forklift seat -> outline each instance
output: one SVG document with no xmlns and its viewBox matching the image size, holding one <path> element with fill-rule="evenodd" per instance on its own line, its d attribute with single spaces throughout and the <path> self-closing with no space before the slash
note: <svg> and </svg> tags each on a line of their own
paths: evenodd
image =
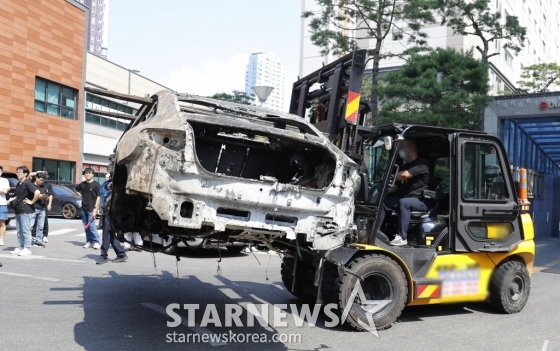
<svg viewBox="0 0 560 351">
<path fill-rule="evenodd" d="M 428 211 L 411 211 L 411 222 L 417 222 L 424 218 L 428 218 L 437 217 L 438 205 L 442 197 L 441 195 L 442 185 L 441 187 L 442 178 L 438 177 L 430 177 L 428 185 L 428 190 L 423 190 L 422 197 L 429 200 L 429 206 Z M 398 216 L 398 212 L 394 209 L 391 213 L 391 216 Z"/>
<path fill-rule="evenodd" d="M 438 205 L 441 199 L 441 192 L 442 188 L 441 184 L 443 179 L 439 177 L 430 177 L 428 186 L 428 190 L 424 190 L 422 193 L 423 198 L 430 200 L 430 205 L 427 211 L 411 211 L 411 220 L 424 218 L 429 217 L 429 218 L 437 216 Z"/>
</svg>

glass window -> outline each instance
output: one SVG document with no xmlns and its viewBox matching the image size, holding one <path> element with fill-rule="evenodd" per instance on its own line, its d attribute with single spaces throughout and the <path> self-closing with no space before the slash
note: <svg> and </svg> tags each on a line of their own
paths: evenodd
<svg viewBox="0 0 560 351">
<path fill-rule="evenodd" d="M 101 117 L 101 121 L 100 125 L 104 127 L 108 127 L 108 119 L 106 118 Z"/>
<path fill-rule="evenodd" d="M 65 187 L 61 186 L 56 186 L 56 184 L 53 188 L 54 195 L 62 196 L 63 195 L 76 195 L 72 191 Z"/>
<path fill-rule="evenodd" d="M 367 203 L 374 204 L 377 202 L 379 191 L 378 187 L 381 183 L 385 174 L 389 159 L 390 151 L 386 150 L 384 142 L 379 140 L 373 144 L 366 145 L 364 149 L 364 155 L 361 172 L 365 173 L 367 178 L 368 186 Z"/>
<path fill-rule="evenodd" d="M 54 160 L 49 159 L 33 158 L 33 171 L 46 171 L 50 174 L 48 180 L 54 184 L 59 182 L 74 183 L 74 174 L 75 162 Z"/>
<path fill-rule="evenodd" d="M 503 177 L 504 173 L 494 145 L 489 143 L 480 143 L 466 142 L 463 147 L 463 168 L 462 191 L 464 199 L 469 200 L 479 200 L 502 201 L 509 198 L 508 192 Z"/>
<path fill-rule="evenodd" d="M 108 127 L 113 129 L 117 129 L 117 121 L 112 119 L 108 119 Z"/>
<path fill-rule="evenodd" d="M 49 82 L 41 78 L 36 77 L 34 110 L 41 112 L 45 112 L 49 114 L 63 117 L 71 119 L 75 119 L 76 95 L 76 90 L 66 87 L 65 87 L 53 82 Z"/>
</svg>

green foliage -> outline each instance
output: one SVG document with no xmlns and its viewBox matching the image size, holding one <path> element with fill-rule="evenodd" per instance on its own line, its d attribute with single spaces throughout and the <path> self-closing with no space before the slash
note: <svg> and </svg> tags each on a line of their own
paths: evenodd
<svg viewBox="0 0 560 351">
<path fill-rule="evenodd" d="M 487 61 L 490 57 L 501 54 L 498 52 L 490 53 L 491 44 L 495 41 L 499 41 L 504 49 L 508 49 L 515 54 L 519 53 L 524 44 L 526 33 L 526 28 L 521 26 L 517 17 L 508 15 L 503 19 L 500 11 L 494 11 L 490 9 L 490 0 L 434 0 L 437 9 L 442 18 L 442 24 L 446 24 L 451 27 L 456 34 L 465 35 L 470 35 L 479 37 L 482 43 L 481 52 L 483 61 Z"/>
<path fill-rule="evenodd" d="M 381 101 L 380 118 L 380 123 L 405 123 L 457 128 L 476 129 L 479 110 L 490 103 L 492 98 L 488 96 L 488 68 L 486 63 L 473 58 L 472 51 L 463 54 L 452 49 L 443 49 L 439 48 L 425 55 L 415 54 L 396 72 L 392 72 L 383 77 L 381 83 L 375 89 Z"/>
<path fill-rule="evenodd" d="M 221 93 L 217 93 L 209 97 L 211 98 L 219 100 L 242 104 L 251 105 L 253 101 L 254 97 L 253 95 L 249 96 L 245 94 L 245 92 L 237 90 L 233 90 L 231 94 L 230 94 L 223 92 Z"/>
<path fill-rule="evenodd" d="M 544 63 L 540 64 L 536 64 L 522 68 L 521 81 L 517 82 L 525 93 L 541 93 L 549 91 L 549 87 L 560 79 L 560 67 L 555 63 Z"/>
<path fill-rule="evenodd" d="M 433 14 L 431 6 L 433 0 L 315 0 L 321 9 L 317 12 L 304 12 L 302 17 L 310 19 L 311 42 L 320 47 L 323 55 L 332 54 L 336 56 L 341 56 L 360 48 L 368 48 L 368 55 L 373 62 L 371 83 L 373 86 L 377 85 L 380 59 L 398 55 L 388 52 L 382 52 L 382 43 L 388 36 L 407 37 L 408 43 L 414 43 L 420 47 L 425 47 L 427 35 L 420 30 L 423 25 L 434 22 Z M 370 94 L 369 102 L 372 109 L 373 121 L 376 124 L 378 105 L 374 90 Z M 404 56 L 410 53 L 405 51 Z"/>
</svg>

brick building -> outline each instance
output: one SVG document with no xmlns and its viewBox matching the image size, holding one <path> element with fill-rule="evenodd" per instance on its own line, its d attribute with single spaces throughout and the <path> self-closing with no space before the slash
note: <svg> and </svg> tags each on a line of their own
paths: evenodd
<svg viewBox="0 0 560 351">
<path fill-rule="evenodd" d="M 81 141 L 84 97 L 83 88 L 85 65 L 85 35 L 87 8 L 75 0 L 3 0 L 0 9 L 0 125 L 2 129 L 0 133 L 0 163 L 5 170 L 14 171 L 18 165 L 25 165 L 34 170 L 42 169 L 49 172 L 52 180 L 74 182 L 77 178 L 77 170 L 81 170 Z"/>
</svg>

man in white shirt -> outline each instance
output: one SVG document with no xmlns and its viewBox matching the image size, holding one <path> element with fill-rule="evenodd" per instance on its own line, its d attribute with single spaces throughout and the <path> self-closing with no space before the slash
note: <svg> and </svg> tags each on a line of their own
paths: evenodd
<svg viewBox="0 0 560 351">
<path fill-rule="evenodd" d="M 6 178 L 2 178 L 1 175 L 4 167 L 0 166 L 0 246 L 4 246 L 4 238 L 6 230 L 6 222 L 8 218 L 8 211 L 6 195 L 9 191 L 10 187 L 8 180 Z"/>
</svg>

